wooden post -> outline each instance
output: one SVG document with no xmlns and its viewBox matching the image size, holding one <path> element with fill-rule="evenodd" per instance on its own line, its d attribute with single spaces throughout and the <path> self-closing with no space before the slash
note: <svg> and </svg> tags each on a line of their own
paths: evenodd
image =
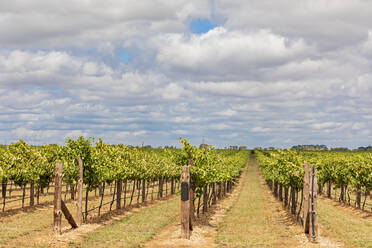
<svg viewBox="0 0 372 248">
<path fill-rule="evenodd" d="M 116 200 L 117 200 L 116 209 L 121 209 L 121 201 L 122 185 L 122 180 L 118 180 L 117 183 L 117 192 L 116 190 L 117 195 Z"/>
<path fill-rule="evenodd" d="M 303 193 L 304 201 L 303 199 L 304 204 L 303 213 L 303 219 L 304 231 L 305 233 L 309 233 L 309 206 L 310 208 L 309 200 L 309 196 L 310 178 L 310 170 L 309 163 L 306 162 L 304 166 L 304 178 Z"/>
<path fill-rule="evenodd" d="M 4 182 L 3 180 L 2 185 L 2 191 L 3 205 L 2 210 L 4 213 L 5 209 L 6 199 L 6 194 L 7 182 Z"/>
<path fill-rule="evenodd" d="M 304 197 L 304 211 L 303 215 L 304 223 L 304 231 L 309 234 L 309 237 L 312 242 L 317 242 L 318 232 L 317 201 L 318 195 L 317 197 L 318 191 L 317 172 L 314 166 L 313 166 L 311 171 L 309 163 L 305 163 L 305 168 L 304 185 L 303 189 Z"/>
<path fill-rule="evenodd" d="M 192 230 L 193 230 L 193 224 L 195 220 L 195 215 L 194 198 L 194 183 L 191 177 L 192 176 L 188 176 L 190 177 L 189 182 L 189 205 L 190 203 L 189 212 L 190 212 L 189 215 L 190 219 L 189 224 L 189 229 Z M 191 158 L 189 161 L 189 172 L 190 174 L 190 169 L 193 165 L 193 161 Z"/>
<path fill-rule="evenodd" d="M 23 194 L 22 192 L 22 210 L 24 208 L 24 204 L 26 191 L 26 184 L 22 186 L 21 186 Z"/>
<path fill-rule="evenodd" d="M 356 198 L 356 202 L 355 200 L 356 206 L 359 210 L 361 207 L 361 197 L 362 199 L 361 194 L 361 187 L 359 184 L 357 187 Z"/>
<path fill-rule="evenodd" d="M 74 184 L 70 184 L 71 193 L 70 191 L 71 195 L 71 200 L 75 200 L 75 185 Z"/>
<path fill-rule="evenodd" d="M 205 186 L 203 188 L 203 214 L 207 212 L 207 208 L 208 206 L 207 207 L 208 197 L 208 191 L 207 193 L 208 188 L 209 187 Z"/>
<path fill-rule="evenodd" d="M 317 241 L 318 231 L 318 219 L 317 214 L 318 216 L 317 205 L 317 184 L 317 173 L 315 167 L 313 166 L 312 168 L 310 186 L 310 205 L 310 237 L 313 243 Z"/>
<path fill-rule="evenodd" d="M 71 228 L 76 228 L 78 227 L 76 223 L 68 209 L 64 202 L 64 201 L 61 200 L 61 209 L 65 217 L 68 220 L 69 224 L 73 227 Z"/>
<path fill-rule="evenodd" d="M 55 187 L 54 192 L 54 233 L 58 235 L 62 234 L 61 233 L 61 220 L 62 216 L 61 205 L 62 182 L 62 163 L 56 163 L 55 177 L 55 181 L 54 183 Z"/>
<path fill-rule="evenodd" d="M 78 226 L 82 225 L 83 218 L 82 211 L 82 207 L 83 189 L 83 163 L 81 158 L 79 156 L 78 160 L 79 168 L 79 179 L 77 185 L 77 200 L 76 204 L 77 208 L 77 224 Z"/>
<path fill-rule="evenodd" d="M 295 204 L 297 203 L 296 198 L 297 192 L 296 188 L 292 187 L 291 188 L 291 197 L 292 201 L 291 206 L 291 212 L 292 214 L 296 214 L 297 205 Z"/>
<path fill-rule="evenodd" d="M 142 181 L 142 203 L 144 203 L 146 199 L 146 181 L 144 178 Z"/>
<path fill-rule="evenodd" d="M 31 180 L 30 183 L 30 206 L 34 206 L 34 180 Z"/>
<path fill-rule="evenodd" d="M 174 192 L 174 179 L 172 176 L 171 181 L 171 193 L 173 196 Z"/>
<path fill-rule="evenodd" d="M 182 168 L 181 181 L 181 237 L 185 239 L 190 239 L 190 200 L 189 196 L 190 182 L 190 176 L 189 167 L 187 166 L 183 166 Z"/>
<path fill-rule="evenodd" d="M 123 205 L 125 209 L 126 206 L 126 202 L 127 188 L 127 179 L 125 179 L 124 184 L 124 190 Z"/>
</svg>

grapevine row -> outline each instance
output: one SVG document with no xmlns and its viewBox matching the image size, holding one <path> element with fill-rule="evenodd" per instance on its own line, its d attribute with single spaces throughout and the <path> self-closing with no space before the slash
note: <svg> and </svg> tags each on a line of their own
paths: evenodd
<svg viewBox="0 0 372 248">
<path fill-rule="evenodd" d="M 2 185 L 4 208 L 7 182 L 11 182 L 25 190 L 28 184 L 36 187 L 38 191 L 49 186 L 53 180 L 55 171 L 55 165 L 58 161 L 63 163 L 63 182 L 71 189 L 71 196 L 74 196 L 74 188 L 78 179 L 78 159 L 82 160 L 84 166 L 83 179 L 87 193 L 104 185 L 121 184 L 127 182 L 152 184 L 157 181 L 161 192 L 163 182 L 179 180 L 182 168 L 191 158 L 194 162 L 191 172 L 197 194 L 201 188 L 212 183 L 232 182 L 240 173 L 245 162 L 241 152 L 217 151 L 211 146 L 202 149 L 198 149 L 190 145 L 186 139 L 179 141 L 185 146 L 181 149 L 149 149 L 133 148 L 123 145 L 112 145 L 106 144 L 100 139 L 94 144 L 92 138 L 79 137 L 75 140 L 69 138 L 64 146 L 57 145 L 31 146 L 22 140 L 5 147 L 0 148 L 0 181 Z"/>
<path fill-rule="evenodd" d="M 274 187 L 284 187 L 284 190 L 293 189 L 294 194 L 303 188 L 304 169 L 304 163 L 307 162 L 316 166 L 318 173 L 318 184 L 319 194 L 327 183 L 328 185 L 328 195 L 330 198 L 331 185 L 341 189 L 340 197 L 340 201 L 346 202 L 346 190 L 356 193 L 356 204 L 358 208 L 364 208 L 365 202 L 361 204 L 361 196 L 364 192 L 365 200 L 372 188 L 372 154 L 367 152 L 331 152 L 327 151 L 321 152 L 309 152 L 305 151 L 301 152 L 293 150 L 279 150 L 273 151 L 256 151 L 257 157 L 265 180 L 269 181 L 274 183 Z"/>
</svg>

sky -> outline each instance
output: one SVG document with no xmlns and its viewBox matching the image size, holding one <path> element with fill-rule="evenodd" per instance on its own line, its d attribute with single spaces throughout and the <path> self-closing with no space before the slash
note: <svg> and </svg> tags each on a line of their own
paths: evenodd
<svg viewBox="0 0 372 248">
<path fill-rule="evenodd" d="M 79 1 L 35 0 L 0 1 L 0 143 L 7 144 L 22 139 L 31 144 L 64 143 L 67 137 L 75 138 L 79 136 L 102 138 L 107 143 L 157 146 L 178 145 L 177 137 L 186 137 L 195 145 L 205 142 L 220 147 L 232 145 L 289 147 L 299 144 L 324 144 L 330 147 L 354 147 L 372 145 L 372 0 L 274 0 L 270 1 L 254 0 L 159 0 L 113 1 L 83 0 Z"/>
</svg>

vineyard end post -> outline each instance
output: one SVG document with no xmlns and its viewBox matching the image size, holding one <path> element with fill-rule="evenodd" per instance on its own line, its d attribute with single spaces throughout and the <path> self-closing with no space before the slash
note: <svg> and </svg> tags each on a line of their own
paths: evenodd
<svg viewBox="0 0 372 248">
<path fill-rule="evenodd" d="M 309 163 L 306 162 L 304 165 L 304 176 L 303 195 L 304 199 L 303 200 L 304 205 L 303 212 L 303 221 L 304 231 L 305 233 L 309 233 L 309 205 L 310 207 L 309 197 L 310 177 L 310 167 Z"/>
<path fill-rule="evenodd" d="M 62 184 L 62 163 L 56 163 L 55 176 L 55 180 L 54 199 L 54 233 L 58 235 L 62 234 L 61 233 L 61 225 L 62 215 L 61 204 Z"/>
<path fill-rule="evenodd" d="M 317 213 L 318 215 L 317 204 L 318 193 L 317 172 L 314 165 L 311 169 L 309 163 L 305 163 L 305 167 L 304 184 L 303 189 L 304 205 L 303 220 L 304 228 L 304 232 L 309 235 L 310 240 L 313 242 L 317 242 L 318 236 L 318 220 Z"/>
<path fill-rule="evenodd" d="M 185 239 L 190 239 L 190 201 L 189 197 L 190 183 L 190 175 L 189 166 L 183 166 L 182 168 L 181 181 L 181 237 Z"/>
<path fill-rule="evenodd" d="M 79 177 L 77 185 L 77 203 L 76 201 L 77 209 L 77 225 L 79 226 L 81 225 L 83 220 L 82 211 L 82 207 L 83 189 L 83 162 L 81 158 L 79 156 L 78 160 L 79 170 Z"/>
<path fill-rule="evenodd" d="M 122 186 L 122 180 L 117 180 L 117 185 L 116 183 L 117 188 L 116 193 L 117 196 L 116 197 L 117 202 L 116 205 L 116 209 L 121 209 L 121 202 Z"/>
<path fill-rule="evenodd" d="M 311 200 L 310 211 L 310 237 L 312 242 L 317 242 L 318 236 L 318 219 L 317 200 L 318 196 L 317 195 L 318 190 L 317 189 L 318 184 L 317 183 L 317 172 L 315 168 L 313 165 L 311 173 L 310 190 L 311 190 L 310 194 Z"/>
<path fill-rule="evenodd" d="M 189 226 L 190 230 L 194 229 L 193 228 L 193 223 L 195 220 L 195 216 L 194 199 L 194 183 L 190 175 L 189 184 L 189 205 L 190 203 L 189 212 L 190 210 L 189 217 L 190 217 Z M 191 158 L 189 161 L 189 174 L 191 169 L 191 168 L 193 165 L 193 161 Z"/>
</svg>

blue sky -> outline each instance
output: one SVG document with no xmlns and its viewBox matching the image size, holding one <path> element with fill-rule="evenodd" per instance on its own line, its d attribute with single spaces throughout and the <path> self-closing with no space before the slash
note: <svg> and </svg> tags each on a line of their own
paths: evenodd
<svg viewBox="0 0 372 248">
<path fill-rule="evenodd" d="M 206 142 L 221 147 L 233 145 L 290 147 L 299 144 L 324 144 L 330 147 L 346 146 L 351 148 L 371 145 L 372 109 L 372 3 L 365 1 L 272 1 L 195 1 L 122 1 L 88 2 L 64 1 L 62 6 L 57 1 L 15 1 L 0 3 L 0 122 L 0 143 L 8 144 L 22 138 L 32 144 L 56 143 L 63 144 L 67 137 L 92 136 L 110 143 L 165 145 L 178 145 L 177 137 L 185 137 L 195 144 L 201 143 L 204 136 Z"/>
<path fill-rule="evenodd" d="M 201 34 L 206 33 L 211 30 L 215 28 L 217 26 L 210 21 L 211 20 L 205 19 L 198 19 L 191 21 L 191 22 L 189 26 L 190 28 L 190 32 L 196 34 Z"/>
</svg>

